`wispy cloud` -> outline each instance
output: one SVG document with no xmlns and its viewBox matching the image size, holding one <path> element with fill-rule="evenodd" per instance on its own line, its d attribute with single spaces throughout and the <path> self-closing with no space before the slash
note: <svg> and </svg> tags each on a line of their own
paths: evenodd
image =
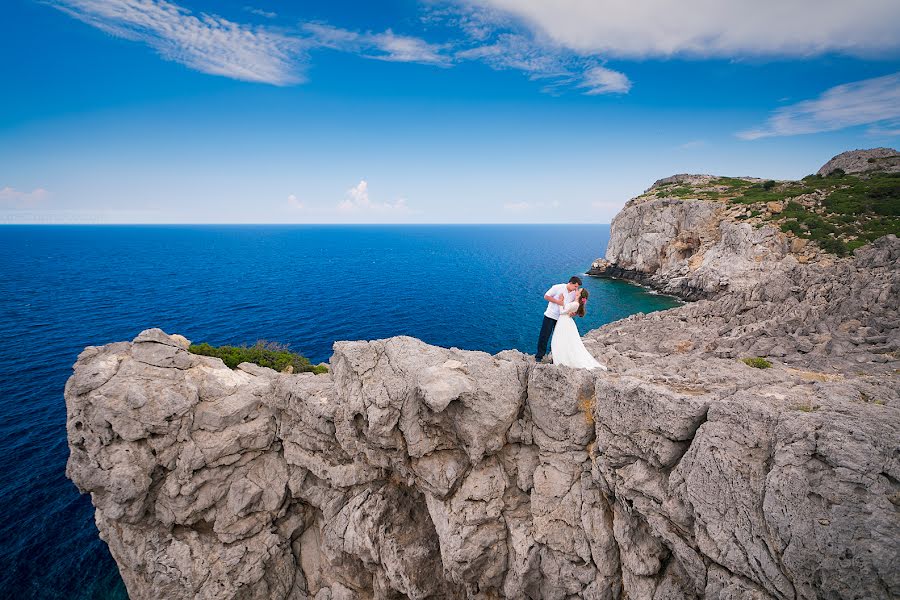
<svg viewBox="0 0 900 600">
<path fill-rule="evenodd" d="M 0 189 L 0 203 L 8 207 L 30 208 L 40 204 L 49 197 L 50 193 L 45 189 L 41 188 L 37 188 L 29 192 L 21 191 L 9 186 Z"/>
<path fill-rule="evenodd" d="M 440 54 L 441 46 L 428 43 L 419 38 L 394 34 L 390 29 L 383 33 L 371 36 L 376 48 L 384 54 L 370 56 L 374 58 L 389 61 L 427 63 L 441 65 L 449 64 L 449 59 Z"/>
<path fill-rule="evenodd" d="M 399 199 L 394 202 L 372 202 L 369 196 L 368 184 L 366 180 L 361 180 L 357 185 L 347 190 L 345 199 L 338 204 L 338 211 L 345 214 L 352 213 L 379 213 L 402 214 L 409 213 L 410 209 L 405 199 Z"/>
<path fill-rule="evenodd" d="M 300 211 L 305 210 L 306 206 L 304 202 L 299 199 L 295 194 L 290 194 L 287 198 L 287 204 L 291 209 Z"/>
<path fill-rule="evenodd" d="M 440 65 L 449 65 L 450 58 L 442 54 L 443 46 L 435 44 L 430 44 L 420 38 L 396 34 L 389 29 L 381 33 L 363 33 L 340 28 L 320 23 L 308 23 L 302 26 L 312 45 L 347 52 L 356 53 L 368 58 L 397 62 L 410 62 Z"/>
<path fill-rule="evenodd" d="M 556 52 L 550 51 L 537 45 L 528 37 L 520 34 L 503 33 L 496 36 L 492 43 L 458 51 L 455 55 L 457 59 L 466 60 L 478 60 L 497 70 L 512 69 L 522 71 L 535 78 L 562 77 L 571 77 L 572 74 L 565 57 Z"/>
<path fill-rule="evenodd" d="M 397 33 L 391 29 L 379 32 L 349 30 L 326 23 L 304 23 L 290 29 L 240 23 L 212 14 L 192 12 L 168 0 L 48 0 L 53 6 L 82 21 L 115 36 L 143 43 L 155 49 L 160 56 L 201 72 L 235 79 L 283 86 L 304 82 L 309 51 L 325 48 L 382 61 L 425 64 L 446 67 L 464 61 L 479 61 L 496 70 L 520 70 L 530 78 L 546 80 L 544 91 L 555 93 L 573 84 L 587 89 L 587 94 L 626 93 L 632 84 L 624 74 L 596 65 L 597 59 L 577 55 L 570 50 L 511 25 L 507 12 L 489 8 L 457 6 L 433 10 L 431 19 L 460 29 L 464 38 L 442 43 L 433 43 L 419 37 Z M 248 5 L 244 11 L 270 19 L 278 18 L 276 13 Z"/>
<path fill-rule="evenodd" d="M 900 4 L 894 0 L 862 0 L 852 3 L 841 0 L 759 0 L 753 3 L 742 0 L 648 0 L 626 3 L 615 0 L 476 0 L 456 0 L 452 4 L 469 22 L 487 14 L 487 20 L 496 22 L 498 11 L 558 45 L 583 55 L 598 54 L 609 57 L 641 58 L 679 55 L 709 57 L 731 57 L 747 55 L 804 56 L 841 52 L 855 55 L 900 49 L 900 38 L 895 30 L 900 18 Z"/>
<path fill-rule="evenodd" d="M 249 6 L 245 6 L 244 10 L 253 14 L 264 17 L 269 19 L 273 19 L 277 17 L 277 13 Z"/>
<path fill-rule="evenodd" d="M 678 144 L 677 148 L 683 150 L 687 150 L 705 147 L 708 143 L 704 140 L 692 140 L 679 145 Z"/>
<path fill-rule="evenodd" d="M 479 61 L 496 70 L 519 70 L 533 80 L 541 80 L 545 83 L 541 91 L 554 94 L 573 88 L 585 88 L 587 95 L 622 94 L 629 92 L 632 84 L 625 74 L 596 64 L 601 61 L 595 56 L 579 54 L 538 32 L 524 28 L 505 11 L 458 2 L 452 7 L 432 7 L 426 10 L 426 22 L 435 22 L 461 30 L 465 38 L 456 42 L 453 56 L 456 61 Z"/>
<path fill-rule="evenodd" d="M 627 76 L 623 73 L 599 66 L 588 69 L 584 75 L 584 80 L 578 87 L 589 89 L 585 93 L 588 95 L 611 94 L 625 94 L 631 89 L 632 83 Z"/>
<path fill-rule="evenodd" d="M 871 136 L 877 136 L 881 137 L 892 136 L 900 136 L 900 119 L 896 120 L 890 121 L 873 125 L 867 128 L 867 134 Z"/>
<path fill-rule="evenodd" d="M 900 72 L 891 75 L 839 85 L 829 89 L 817 98 L 778 108 L 761 127 L 737 133 L 737 137 L 747 140 L 776 136 L 788 136 L 840 130 L 851 126 L 870 125 L 875 130 L 882 130 L 882 134 L 896 128 L 897 122 L 900 118 Z"/>
<path fill-rule="evenodd" d="M 164 0 L 50 0 L 53 5 L 74 17 L 112 35 L 144 43 L 152 47 L 164 58 L 205 73 L 241 80 L 281 85 L 289 85 L 303 81 L 301 58 L 304 44 L 302 40 L 263 28 L 239 24 L 214 15 L 202 14 L 196 16 L 187 10 Z"/>
</svg>

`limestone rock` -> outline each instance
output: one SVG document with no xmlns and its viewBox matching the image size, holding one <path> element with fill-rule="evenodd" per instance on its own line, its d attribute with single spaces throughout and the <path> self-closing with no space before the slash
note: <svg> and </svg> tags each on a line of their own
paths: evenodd
<svg viewBox="0 0 900 600">
<path fill-rule="evenodd" d="M 831 159 L 822 166 L 817 173 L 822 176 L 826 176 L 839 169 L 848 174 L 862 173 L 868 171 L 900 172 L 900 152 L 894 149 L 881 147 L 867 150 L 854 150 L 841 153 Z"/>
</svg>

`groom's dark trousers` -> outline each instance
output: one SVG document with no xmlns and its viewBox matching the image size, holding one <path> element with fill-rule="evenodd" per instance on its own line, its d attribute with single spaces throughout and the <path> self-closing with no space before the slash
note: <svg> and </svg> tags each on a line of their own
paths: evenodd
<svg viewBox="0 0 900 600">
<path fill-rule="evenodd" d="M 536 361 L 540 362 L 546 353 L 548 343 L 558 321 L 549 317 L 544 316 L 540 332 L 536 357 Z"/>
</svg>

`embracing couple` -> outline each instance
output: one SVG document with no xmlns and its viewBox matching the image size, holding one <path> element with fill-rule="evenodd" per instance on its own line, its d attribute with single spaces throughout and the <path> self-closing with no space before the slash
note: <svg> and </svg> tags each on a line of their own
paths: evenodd
<svg viewBox="0 0 900 600">
<path fill-rule="evenodd" d="M 568 283 L 555 284 L 544 294 L 544 299 L 548 301 L 539 337 L 536 361 L 541 363 L 546 353 L 549 340 L 554 364 L 578 368 L 607 370 L 606 367 L 597 362 L 584 346 L 573 318 L 575 316 L 584 317 L 589 294 L 586 289 L 581 289 L 582 281 L 578 276 L 572 276 Z"/>
</svg>

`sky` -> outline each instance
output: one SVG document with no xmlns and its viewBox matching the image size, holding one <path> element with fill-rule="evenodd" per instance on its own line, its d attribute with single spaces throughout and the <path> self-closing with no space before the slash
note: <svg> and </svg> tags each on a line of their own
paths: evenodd
<svg viewBox="0 0 900 600">
<path fill-rule="evenodd" d="M 284 1 L 264 0 L 2 0 L 0 18 L 0 223 L 608 223 L 627 201 L 660 178 L 684 172 L 794 180 L 814 172 L 833 155 L 849 149 L 899 145 L 900 124 L 900 3 L 896 0 L 553 0 Z"/>
</svg>

